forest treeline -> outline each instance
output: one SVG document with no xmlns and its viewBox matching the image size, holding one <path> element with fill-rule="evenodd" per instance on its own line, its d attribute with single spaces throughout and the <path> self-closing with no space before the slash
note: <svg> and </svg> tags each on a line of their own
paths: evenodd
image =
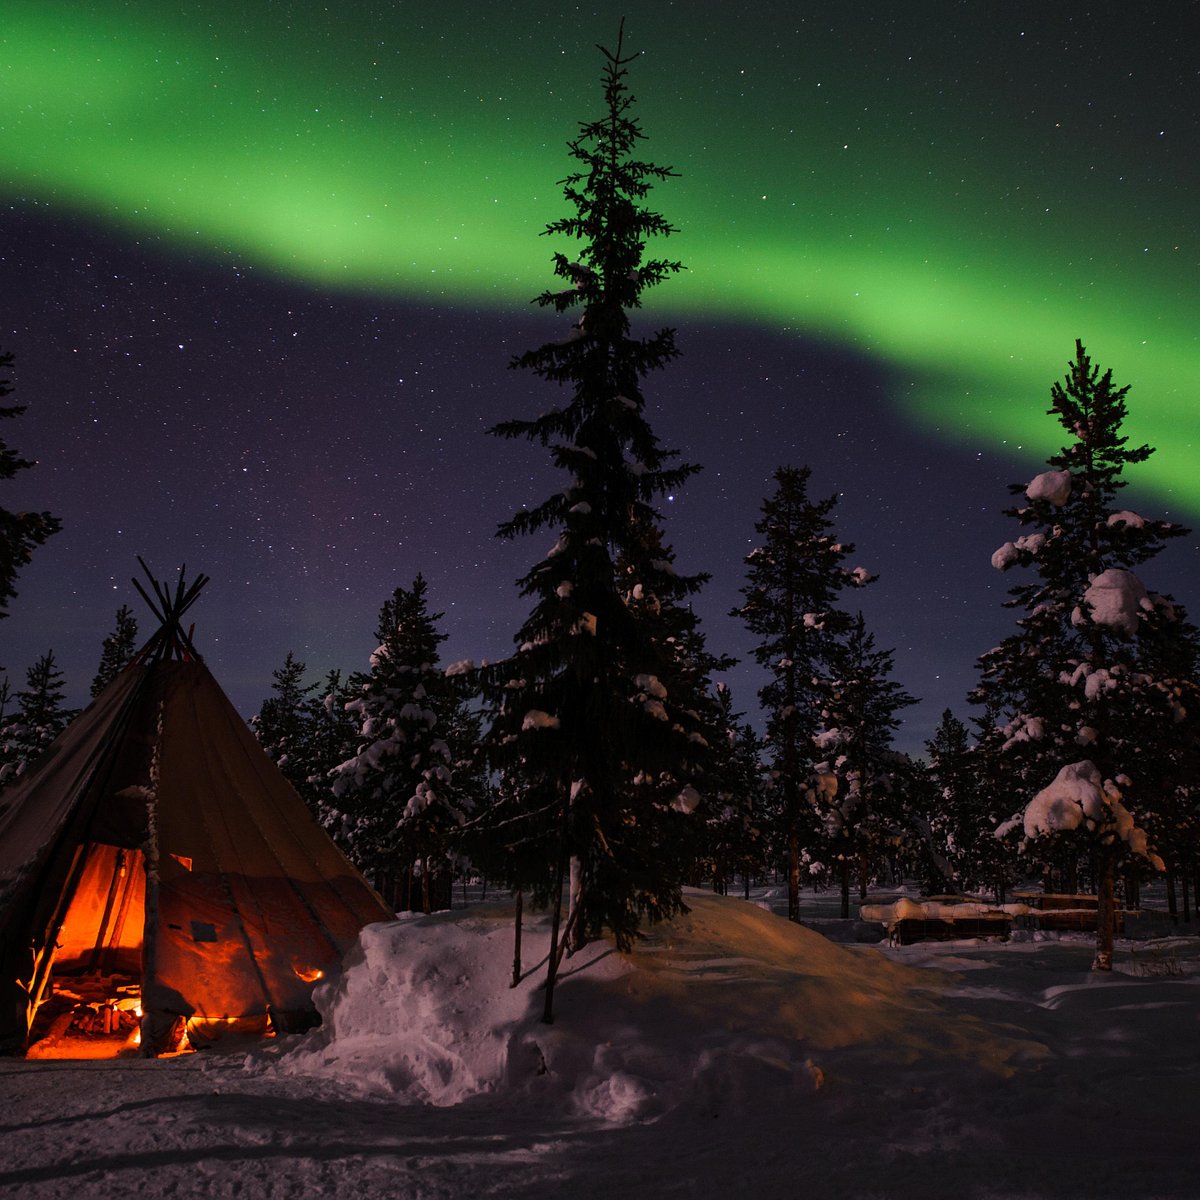
<svg viewBox="0 0 1200 1200">
<path fill-rule="evenodd" d="M 947 710 L 921 758 L 896 751 L 892 738 L 912 702 L 852 598 L 874 582 L 837 526 L 835 497 L 810 496 L 808 468 L 781 464 L 761 508 L 756 547 L 745 559 L 740 615 L 768 680 L 757 695 L 761 733 L 718 677 L 733 661 L 710 647 L 690 601 L 707 580 L 678 564 L 656 505 L 697 470 L 657 441 L 642 386 L 678 354 L 672 329 L 636 336 L 630 325 L 645 293 L 682 269 L 656 249 L 675 230 L 646 204 L 650 190 L 674 174 L 637 156 L 644 135 L 633 112 L 622 43 L 605 54 L 602 113 L 568 144 L 573 168 L 562 184 L 569 215 L 550 223 L 555 283 L 536 300 L 564 320 L 563 336 L 517 357 L 511 366 L 547 384 L 557 403 L 538 417 L 501 421 L 491 434 L 545 452 L 561 474 L 561 488 L 500 525 L 501 538 L 549 532 L 557 539 L 517 583 L 530 611 L 501 662 L 442 662 L 440 620 L 421 574 L 383 599 L 372 652 L 359 669 L 310 681 L 308 666 L 289 653 L 252 723 L 258 739 L 331 835 L 393 904 L 428 911 L 445 903 L 452 878 L 479 873 L 554 914 L 545 1014 L 562 954 L 606 930 L 625 948 L 642 924 L 680 911 L 685 885 L 748 889 L 754 880 L 782 875 L 795 921 L 802 887 L 837 888 L 844 917 L 871 888 L 915 877 L 932 893 L 982 892 L 1001 900 L 1015 884 L 1039 876 L 1049 890 L 1097 892 L 1102 908 L 1095 967 L 1110 967 L 1114 904 L 1136 904 L 1140 882 L 1162 871 L 1187 912 L 1197 888 L 1198 659 L 1200 640 L 1181 603 L 1142 581 L 1156 554 L 1185 529 L 1121 506 L 1128 471 L 1152 455 L 1124 435 L 1127 392 L 1076 343 L 1065 377 L 1051 387 L 1048 414 L 1062 429 L 1063 444 L 1033 479 L 1010 486 L 1013 534 L 991 561 L 1017 580 L 1008 593 L 1014 631 L 980 658 L 967 721 Z M 61 674 L 49 651 L 28 670 L 23 689 L 0 688 L 0 780 L 19 778 L 69 720 Z M 16 572 L 57 524 L 48 514 L 3 514 L 0 615 L 13 595 Z M 103 646 L 92 695 L 137 655 L 137 621 L 124 607 Z M 3 447 L 0 473 L 29 466 Z"/>
</svg>

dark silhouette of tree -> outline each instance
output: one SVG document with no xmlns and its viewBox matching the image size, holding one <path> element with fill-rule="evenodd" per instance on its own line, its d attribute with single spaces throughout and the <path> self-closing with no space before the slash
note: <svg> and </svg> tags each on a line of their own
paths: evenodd
<svg viewBox="0 0 1200 1200">
<path fill-rule="evenodd" d="M 61 528 L 60 520 L 47 512 L 12 511 L 0 506 L 0 618 L 7 616 L 9 602 L 16 596 L 15 583 L 19 573 L 31 560 L 33 550 Z M 0 440 L 0 480 L 13 479 L 20 471 L 33 467 L 34 463 L 21 457 L 4 440 Z M 26 406 L 0 403 L 0 419 L 15 419 L 26 411 Z M 12 353 L 2 353 L 0 357 L 0 372 L 11 369 L 13 361 Z M 0 401 L 12 393 L 9 379 L 0 379 Z"/>
<path fill-rule="evenodd" d="M 977 885 L 979 877 L 974 858 L 978 826 L 975 809 L 974 776 L 972 768 L 972 742 L 968 727 L 947 707 L 932 737 L 925 744 L 929 797 L 927 811 L 923 814 L 928 830 L 932 855 L 947 888 L 965 889 Z"/>
<path fill-rule="evenodd" d="M 732 694 L 726 685 L 718 685 L 716 691 L 718 718 L 714 739 L 712 779 L 706 790 L 707 801 L 702 811 L 702 864 L 716 893 L 727 894 L 736 875 L 742 875 L 744 891 L 747 896 L 752 879 L 766 872 L 768 842 L 762 798 L 765 783 L 761 760 L 761 741 L 751 726 L 742 721 L 742 714 L 734 711 Z"/>
<path fill-rule="evenodd" d="M 814 501 L 807 496 L 810 469 L 781 467 L 775 473 L 776 492 L 763 503 L 761 519 L 754 528 L 763 540 L 746 558 L 747 584 L 742 590 L 745 602 L 735 613 L 759 639 L 753 651 L 757 662 L 770 672 L 770 679 L 758 692 L 767 720 L 765 739 L 776 843 L 782 848 L 787 867 L 789 920 L 799 921 L 800 878 L 803 852 L 818 836 L 809 795 L 823 786 L 815 777 L 816 764 L 826 756 L 813 744 L 829 701 L 830 662 L 852 619 L 838 606 L 840 593 L 848 586 L 860 586 L 873 580 L 867 571 L 845 565 L 855 546 L 838 541 L 830 517 L 837 497 Z"/>
<path fill-rule="evenodd" d="M 65 707 L 65 688 L 63 674 L 55 662 L 53 651 L 47 651 L 27 670 L 25 688 L 15 693 L 16 709 L 0 731 L 0 783 L 11 783 L 34 765 L 44 752 L 77 713 Z"/>
<path fill-rule="evenodd" d="M 849 917 L 850 878 L 857 874 L 860 898 L 865 898 L 868 882 L 886 857 L 888 848 L 907 833 L 909 827 L 905 807 L 908 759 L 892 749 L 893 735 L 899 727 L 898 711 L 917 702 L 892 677 L 894 652 L 877 648 L 860 612 L 831 653 L 826 698 L 814 744 L 827 758 L 815 768 L 820 779 L 836 778 L 837 788 L 816 788 L 811 801 L 820 818 L 824 844 L 838 866 L 841 885 L 841 917 Z"/>
<path fill-rule="evenodd" d="M 331 669 L 307 697 L 303 707 L 306 743 L 307 772 L 301 794 L 320 823 L 336 838 L 341 819 L 333 799 L 333 774 L 336 768 L 354 754 L 359 744 L 359 723 L 346 706 L 356 697 L 350 680 L 343 680 L 341 670 Z"/>
<path fill-rule="evenodd" d="M 137 650 L 138 625 L 130 607 L 123 605 L 117 610 L 115 630 L 103 640 L 100 662 L 90 688 L 90 694 L 94 699 L 108 685 L 133 658 Z"/>
<path fill-rule="evenodd" d="M 642 380 L 677 356 L 669 328 L 642 339 L 631 334 L 630 311 L 640 306 L 642 294 L 680 269 L 680 263 L 645 256 L 647 241 L 673 233 L 671 226 L 643 203 L 652 186 L 673 173 L 636 157 L 642 135 L 626 81 L 629 56 L 619 36 L 615 52 L 604 48 L 603 113 L 568 144 L 577 168 L 562 184 L 573 213 L 548 225 L 546 233 L 575 244 L 575 254 L 555 253 L 554 270 L 562 284 L 538 297 L 538 303 L 575 319 L 564 337 L 519 356 L 512 364 L 564 390 L 565 400 L 538 418 L 503 422 L 493 431 L 502 438 L 527 440 L 545 446 L 567 481 L 545 502 L 521 511 L 499 528 L 502 538 L 554 530 L 556 542 L 519 583 L 534 608 L 516 637 L 517 654 L 482 673 L 493 715 L 487 742 L 493 767 L 503 775 L 501 800 L 490 817 L 512 847 L 510 882 L 552 908 L 552 944 L 547 976 L 545 1019 L 552 1020 L 554 983 L 562 948 L 573 937 L 608 928 L 622 948 L 630 946 L 642 918 L 662 919 L 684 908 L 680 889 L 691 859 L 684 848 L 706 768 L 703 730 L 671 643 L 672 617 L 704 580 L 679 574 L 658 532 L 655 499 L 679 487 L 696 468 L 672 464 L 675 454 L 662 448 L 646 420 Z M 568 930 L 561 927 L 562 891 L 569 870 L 572 879 Z"/>
<path fill-rule="evenodd" d="M 259 742 L 296 790 L 303 796 L 313 770 L 310 742 L 310 698 L 317 684 L 303 684 L 308 667 L 289 650 L 282 666 L 273 672 L 272 695 L 263 700 L 257 713 L 251 720 L 251 726 Z"/>
</svg>

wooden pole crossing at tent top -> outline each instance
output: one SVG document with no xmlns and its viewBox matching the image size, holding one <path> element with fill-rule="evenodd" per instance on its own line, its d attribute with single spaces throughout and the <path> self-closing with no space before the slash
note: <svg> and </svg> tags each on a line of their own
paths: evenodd
<svg viewBox="0 0 1200 1200">
<path fill-rule="evenodd" d="M 154 600 L 136 577 L 131 581 L 160 623 L 160 627 L 145 644 L 137 657 L 139 662 L 174 660 L 204 661 L 193 645 L 190 631 L 185 631 L 181 623 L 182 617 L 195 602 L 210 577 L 201 573 L 189 584 L 185 583 L 186 565 L 181 566 L 173 592 L 168 582 L 158 582 L 142 557 L 137 557 L 154 593 Z"/>
</svg>

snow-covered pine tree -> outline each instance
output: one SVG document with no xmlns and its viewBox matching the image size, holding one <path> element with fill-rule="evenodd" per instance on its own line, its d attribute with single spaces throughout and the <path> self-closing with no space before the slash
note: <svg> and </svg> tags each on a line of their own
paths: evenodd
<svg viewBox="0 0 1200 1200">
<path fill-rule="evenodd" d="M 133 658 L 137 649 L 138 623 L 128 605 L 123 605 L 117 610 L 114 630 L 103 639 L 99 665 L 90 687 L 90 694 L 94 699 L 108 685 Z"/>
<path fill-rule="evenodd" d="M 828 660 L 829 677 L 814 746 L 826 759 L 815 767 L 818 778 L 836 777 L 837 788 L 815 788 L 810 799 L 819 816 L 826 853 L 838 865 L 841 887 L 841 917 L 849 917 L 850 878 L 857 874 L 860 897 L 865 897 L 868 883 L 910 828 L 905 812 L 908 761 L 892 748 L 893 735 L 899 727 L 898 711 L 917 702 L 893 677 L 893 651 L 878 649 L 861 613 L 854 616 L 846 633 L 838 640 Z"/>
<path fill-rule="evenodd" d="M 77 713 L 64 706 L 65 691 L 63 674 L 55 663 L 53 651 L 47 651 L 27 670 L 25 688 L 15 693 L 16 709 L 0 730 L 0 784 L 11 783 L 35 763 Z"/>
<path fill-rule="evenodd" d="M 371 672 L 355 677 L 357 695 L 346 706 L 359 719 L 359 744 L 354 755 L 333 769 L 332 804 L 341 813 L 340 832 L 356 863 L 373 876 L 377 887 L 390 901 L 398 898 L 402 907 L 432 911 L 437 886 L 448 886 L 451 842 L 476 801 L 475 787 L 455 773 L 456 764 L 470 759 L 470 752 L 455 743 L 471 725 L 460 711 L 466 706 L 461 683 L 440 668 L 438 646 L 447 637 L 436 628 L 442 614 L 428 612 L 425 580 L 418 574 L 410 590 L 399 586 L 382 608 L 376 635 L 380 644 L 371 657 Z"/>
<path fill-rule="evenodd" d="M 1021 788 L 1023 808 L 997 832 L 1023 831 L 1027 844 L 1044 838 L 1060 850 L 1071 836 L 1092 862 L 1100 906 L 1094 969 L 1110 970 L 1115 916 L 1114 881 L 1118 861 L 1133 855 L 1161 867 L 1125 800 L 1149 817 L 1163 791 L 1163 743 L 1181 745 L 1194 738 L 1198 710 L 1194 675 L 1187 675 L 1188 653 L 1163 653 L 1164 644 L 1178 647 L 1192 636 L 1181 609 L 1170 598 L 1150 593 L 1134 570 L 1154 557 L 1167 539 L 1186 531 L 1117 506 L 1126 468 L 1147 461 L 1150 446 L 1129 447 L 1123 432 L 1128 388 L 1115 388 L 1110 370 L 1100 374 L 1079 341 L 1065 379 L 1051 388 L 1051 412 L 1071 439 L 1030 483 L 1009 488 L 1021 500 L 1007 511 L 1027 532 L 997 549 L 991 560 L 996 568 L 1032 567 L 1033 576 L 1011 588 L 1007 606 L 1021 611 L 1016 632 L 980 659 L 981 679 L 971 698 L 1000 714 L 1000 730 L 990 741 Z"/>
<path fill-rule="evenodd" d="M 754 649 L 755 660 L 772 674 L 758 694 L 767 720 L 765 740 L 776 821 L 775 840 L 784 848 L 787 866 L 789 919 L 799 921 L 799 893 L 802 852 L 817 834 L 806 795 L 822 783 L 814 778 L 815 763 L 825 756 L 814 752 L 813 739 L 821 727 L 821 711 L 827 706 L 829 663 L 840 636 L 850 627 L 850 615 L 838 607 L 840 593 L 848 586 L 863 586 L 874 578 L 865 569 L 845 565 L 855 546 L 837 541 L 830 515 L 836 504 L 836 496 L 815 502 L 807 496 L 810 468 L 780 467 L 774 474 L 776 490 L 762 505 L 762 517 L 754 528 L 764 541 L 747 556 L 747 585 L 741 589 L 745 603 L 734 612 L 759 639 Z"/>
<path fill-rule="evenodd" d="M 494 814 L 531 876 L 510 881 L 552 907 L 552 951 L 548 967 L 545 1019 L 552 1020 L 553 983 L 562 944 L 559 918 L 564 878 L 571 865 L 573 903 L 568 922 L 586 932 L 606 926 L 623 948 L 633 941 L 641 918 L 660 919 L 680 910 L 683 863 L 673 850 L 701 797 L 691 769 L 699 744 L 691 739 L 701 723 L 665 682 L 677 668 L 660 617 L 667 599 L 676 604 L 701 585 L 702 577 L 683 577 L 647 532 L 658 527 L 654 499 L 679 487 L 696 468 L 672 464 L 675 454 L 661 447 L 646 418 L 642 379 L 677 356 L 672 330 L 663 329 L 643 339 L 630 333 L 630 311 L 640 306 L 643 292 L 681 269 L 679 263 L 646 256 L 646 243 L 674 230 L 643 203 L 653 184 L 673 173 L 635 156 L 643 137 L 626 80 L 629 62 L 619 35 L 615 52 L 604 48 L 603 115 L 583 125 L 568 149 L 577 166 L 562 185 L 572 214 L 550 223 L 545 233 L 576 244 L 575 254 L 555 253 L 554 272 L 563 283 L 538 297 L 538 304 L 575 318 L 567 335 L 518 357 L 512 364 L 564 390 L 564 401 L 536 419 L 504 422 L 493 431 L 501 437 L 540 443 L 567 477 L 563 488 L 538 506 L 523 510 L 499 528 L 502 538 L 553 530 L 555 542 L 519 583 L 533 610 L 516 637 L 517 654 L 483 673 L 494 715 L 488 737 L 493 765 L 504 774 L 507 800 Z"/>
<path fill-rule="evenodd" d="M 13 512 L 0 507 L 0 619 L 6 616 L 9 603 L 15 596 L 15 582 L 20 570 L 30 563 L 33 549 L 62 528 L 59 519 L 46 512 Z M 22 458 L 0 438 L 0 480 L 12 479 L 21 471 L 34 466 L 33 462 Z M 18 417 L 25 412 L 26 406 L 0 403 L 0 420 Z M 0 357 L 0 371 L 11 369 L 13 362 L 12 353 L 2 353 Z M 0 379 L 0 401 L 13 392 L 9 379 Z"/>
<path fill-rule="evenodd" d="M 272 695 L 263 700 L 257 714 L 251 718 L 250 724 L 260 744 L 292 785 L 303 796 L 308 779 L 313 772 L 309 742 L 310 698 L 317 685 L 302 683 L 308 667 L 289 650 L 282 665 L 273 672 Z"/>
</svg>

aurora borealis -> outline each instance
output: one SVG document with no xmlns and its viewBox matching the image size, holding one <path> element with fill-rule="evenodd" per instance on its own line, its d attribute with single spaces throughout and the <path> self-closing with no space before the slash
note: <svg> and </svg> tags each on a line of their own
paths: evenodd
<svg viewBox="0 0 1200 1200">
<path fill-rule="evenodd" d="M 0 186 L 8 215 L 3 346 L 17 354 L 19 399 L 33 406 L 13 440 L 44 464 L 21 485 L 33 503 L 75 518 L 82 558 L 69 567 L 70 531 L 40 553 L 2 637 L 1 662 L 23 666 L 53 636 L 88 664 L 106 627 L 109 593 L 85 638 L 75 629 L 87 589 L 131 575 L 138 516 L 124 509 L 115 535 L 115 496 L 102 495 L 123 449 L 134 454 L 148 541 L 165 528 L 209 557 L 194 564 L 219 580 L 211 555 L 232 556 L 237 577 L 263 581 L 250 610 L 287 614 L 314 667 L 361 665 L 316 631 L 330 627 L 332 576 L 360 564 L 382 540 L 404 545 L 357 602 L 368 626 L 386 588 L 454 559 L 437 512 L 453 512 L 462 554 L 444 570 L 444 599 L 463 654 L 502 653 L 507 620 L 494 602 L 533 551 L 491 548 L 493 525 L 543 485 L 539 462 L 487 465 L 501 453 L 481 431 L 536 394 L 502 367 L 540 325 L 526 303 L 546 282 L 550 246 L 536 235 L 560 211 L 566 140 L 596 106 L 597 41 L 610 39 L 624 6 L 630 43 L 646 52 L 632 76 L 650 157 L 679 171 L 652 199 L 680 231 L 669 246 L 689 270 L 653 295 L 651 319 L 676 324 L 686 359 L 656 384 L 661 428 L 707 471 L 674 512 L 670 534 L 714 574 L 717 628 L 740 580 L 740 559 L 776 459 L 812 463 L 820 489 L 844 491 L 845 535 L 885 562 L 878 630 L 908 687 L 937 708 L 961 704 L 962 682 L 991 634 L 1005 582 L 984 577 L 1007 481 L 1025 476 L 1058 441 L 1044 401 L 1077 338 L 1132 391 L 1130 434 L 1159 448 L 1140 481 L 1142 503 L 1200 519 L 1197 285 L 1200 16 L 1196 5 L 842 4 L 446 5 L 365 6 L 44 2 L 8 4 L 0 42 Z M 955 665 L 930 671 L 949 692 L 905 674 L 905 655 L 928 662 L 920 621 Z M 1183 601 L 1200 577 L 1190 539 L 1167 580 Z M 270 668 L 236 654 L 248 690 L 264 695 Z M 951 635 L 933 597 L 973 616 Z M 502 643 L 474 647 L 483 607 Z M 261 649 L 272 665 L 294 644 L 286 640 Z M 966 571 L 981 573 L 968 601 L 957 590 Z M 128 375 L 129 346 L 146 367 Z M 700 407 L 674 414 L 678 396 Z"/>
</svg>

